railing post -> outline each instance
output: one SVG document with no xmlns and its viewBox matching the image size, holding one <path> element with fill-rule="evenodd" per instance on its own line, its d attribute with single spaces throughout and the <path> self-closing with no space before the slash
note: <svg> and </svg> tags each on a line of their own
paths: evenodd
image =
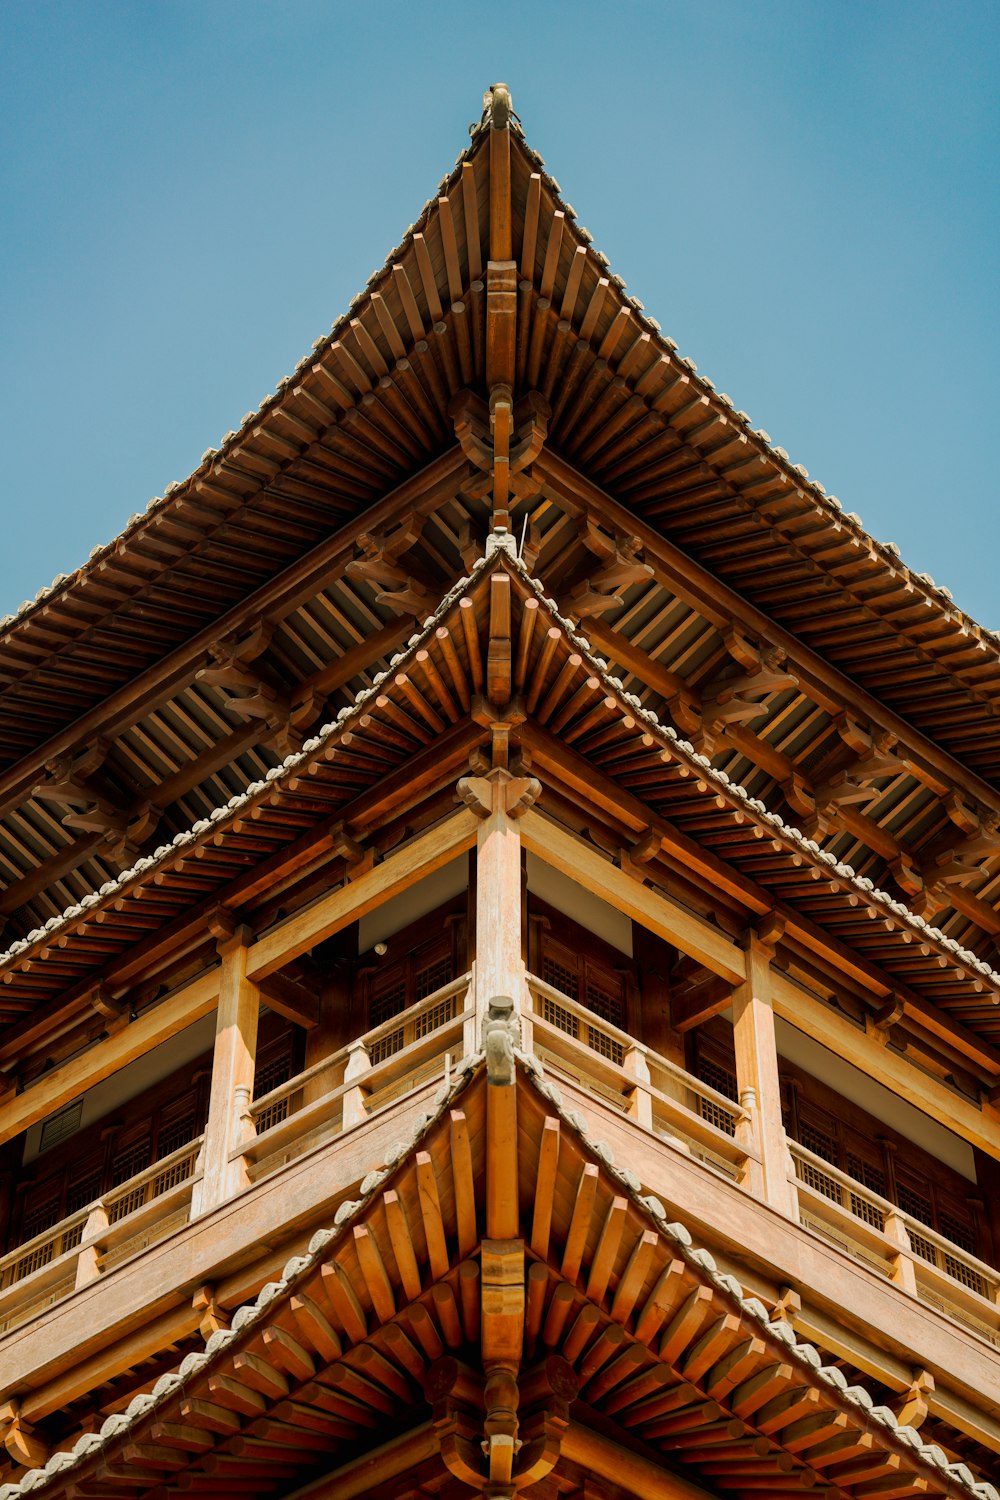
<svg viewBox="0 0 1000 1500">
<path fill-rule="evenodd" d="M 458 794 L 480 820 L 477 843 L 475 969 L 476 1012 L 485 1011 L 494 997 L 510 996 L 516 1016 L 522 1020 L 521 1047 L 531 1049 L 530 1021 L 524 1022 L 525 969 L 522 954 L 521 909 L 521 842 L 517 817 L 538 796 L 539 784 L 534 778 L 514 776 L 504 769 L 495 769 L 484 776 L 463 777 L 458 784 Z"/>
<path fill-rule="evenodd" d="M 733 1022 L 737 1083 L 741 1101 L 750 1111 L 754 1126 L 755 1143 L 761 1159 L 761 1191 L 765 1201 L 790 1218 L 797 1218 L 796 1193 L 789 1177 L 789 1154 L 782 1121 L 770 969 L 772 948 L 752 932 L 747 945 L 747 975 L 733 993 Z"/>
<path fill-rule="evenodd" d="M 752 1153 L 757 1151 L 760 1132 L 756 1091 L 752 1086 L 740 1090 L 740 1106 L 746 1113 L 736 1119 L 733 1131 L 734 1139 L 748 1154 L 745 1159 L 740 1180 L 756 1198 L 766 1198 L 762 1163 Z"/>
<path fill-rule="evenodd" d="M 208 1114 L 201 1156 L 201 1178 L 192 1192 L 192 1218 L 211 1209 L 250 1183 L 249 1173 L 243 1157 L 231 1162 L 231 1153 L 244 1143 L 249 1105 L 253 1090 L 260 1000 L 258 987 L 246 977 L 247 960 L 252 934 L 245 926 L 233 926 L 220 930 L 217 947 L 222 961 Z"/>
<path fill-rule="evenodd" d="M 344 1130 L 367 1119 L 366 1101 L 367 1094 L 365 1089 L 357 1085 L 347 1089 L 343 1096 L 342 1117 Z M 344 1077 L 345 1083 L 351 1084 L 371 1071 L 371 1062 L 365 1043 L 359 1039 L 350 1044 Z"/>
<path fill-rule="evenodd" d="M 93 1207 L 84 1226 L 76 1267 L 75 1288 L 78 1289 L 99 1277 L 103 1269 L 103 1250 L 99 1242 L 102 1235 L 106 1233 L 110 1226 L 108 1213 L 103 1203 L 99 1201 Z"/>
<path fill-rule="evenodd" d="M 892 1267 L 890 1275 L 895 1284 L 911 1295 L 917 1296 L 917 1287 L 915 1271 L 912 1258 L 912 1248 L 905 1220 L 898 1213 L 886 1213 L 884 1217 L 884 1233 L 891 1242 L 900 1247 L 900 1251 L 892 1256 Z"/>
<path fill-rule="evenodd" d="M 650 1092 L 650 1072 L 645 1047 L 638 1043 L 634 1043 L 625 1054 L 623 1061 L 624 1071 L 635 1082 L 629 1097 L 628 1114 L 638 1125 L 651 1132 L 653 1124 L 652 1099 Z"/>
</svg>

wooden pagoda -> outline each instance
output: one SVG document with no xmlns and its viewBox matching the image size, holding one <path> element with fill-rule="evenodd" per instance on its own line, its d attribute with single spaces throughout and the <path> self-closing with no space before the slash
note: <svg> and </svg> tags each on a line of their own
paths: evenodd
<svg viewBox="0 0 1000 1500">
<path fill-rule="evenodd" d="M 495 84 L 468 147 L 385 265 L 276 392 L 113 542 L 3 623 L 0 650 L 0 1500 L 172 1500 L 177 1497 L 596 1500 L 997 1499 L 1000 1384 L 1000 642 L 871 536 L 683 358 L 594 248 Z"/>
</svg>

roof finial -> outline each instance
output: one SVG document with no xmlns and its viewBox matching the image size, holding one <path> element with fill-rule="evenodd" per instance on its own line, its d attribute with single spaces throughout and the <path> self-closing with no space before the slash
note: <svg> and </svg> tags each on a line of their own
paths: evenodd
<svg viewBox="0 0 1000 1500">
<path fill-rule="evenodd" d="M 489 115 L 492 128 L 498 130 L 508 129 L 513 114 L 510 91 L 505 83 L 499 82 L 490 86 L 484 97 L 484 109 Z"/>
</svg>

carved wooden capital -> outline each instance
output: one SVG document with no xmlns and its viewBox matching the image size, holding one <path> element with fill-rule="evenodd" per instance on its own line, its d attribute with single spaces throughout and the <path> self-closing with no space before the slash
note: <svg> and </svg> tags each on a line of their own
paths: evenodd
<svg viewBox="0 0 1000 1500">
<path fill-rule="evenodd" d="M 541 792 L 541 785 L 537 778 L 526 776 L 514 776 L 505 770 L 497 769 L 485 775 L 462 777 L 457 784 L 456 795 L 481 820 L 500 813 L 515 819 L 521 816 L 537 799 Z"/>
</svg>

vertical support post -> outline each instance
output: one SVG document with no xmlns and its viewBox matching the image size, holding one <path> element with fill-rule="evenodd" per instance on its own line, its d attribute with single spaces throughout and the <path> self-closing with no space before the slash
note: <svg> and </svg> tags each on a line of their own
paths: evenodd
<svg viewBox="0 0 1000 1500">
<path fill-rule="evenodd" d="M 77 1258 L 75 1288 L 78 1289 L 100 1276 L 103 1269 L 103 1255 L 100 1239 L 109 1229 L 109 1217 L 103 1202 L 98 1201 L 90 1212 L 81 1237 L 81 1244 Z"/>
<path fill-rule="evenodd" d="M 367 1118 L 366 1101 L 366 1092 L 358 1081 L 371 1070 L 370 1056 L 364 1043 L 359 1039 L 350 1044 L 344 1078 L 345 1084 L 354 1084 L 343 1094 L 343 1129 L 363 1122 Z"/>
<path fill-rule="evenodd" d="M 641 1043 L 635 1043 L 626 1053 L 624 1059 L 624 1070 L 635 1082 L 629 1099 L 628 1112 L 631 1118 L 644 1129 L 651 1131 L 653 1126 L 650 1070 L 647 1059 L 647 1050 Z"/>
<path fill-rule="evenodd" d="M 915 1297 L 917 1293 L 916 1277 L 912 1257 L 912 1248 L 905 1220 L 898 1213 L 886 1213 L 884 1220 L 884 1234 L 900 1250 L 892 1258 L 891 1278 L 902 1290 Z"/>
<path fill-rule="evenodd" d="M 240 1140 L 253 1091 L 260 1000 L 258 987 L 247 978 L 247 958 L 252 935 L 248 928 L 238 925 L 219 939 L 218 948 L 222 963 L 208 1115 L 201 1157 L 202 1177 L 192 1197 L 192 1216 L 208 1211 L 250 1183 L 244 1160 L 230 1161 L 230 1153 Z"/>
<path fill-rule="evenodd" d="M 741 1102 L 753 1115 L 755 1143 L 761 1157 L 761 1191 L 765 1201 L 788 1217 L 797 1218 L 796 1194 L 788 1176 L 789 1156 L 782 1120 L 770 970 L 772 948 L 752 933 L 747 946 L 747 977 L 736 989 L 733 996 L 733 1021 L 737 1083 Z"/>
<path fill-rule="evenodd" d="M 485 777 L 467 778 L 466 784 L 475 783 L 480 816 L 477 844 L 476 901 L 476 991 L 477 1011 L 485 1012 L 493 996 L 510 995 L 517 1013 L 522 1011 L 524 980 L 521 929 L 521 839 L 516 819 L 509 810 L 512 795 L 520 795 L 526 779 L 513 777 L 504 770 L 495 770 Z"/>
</svg>

